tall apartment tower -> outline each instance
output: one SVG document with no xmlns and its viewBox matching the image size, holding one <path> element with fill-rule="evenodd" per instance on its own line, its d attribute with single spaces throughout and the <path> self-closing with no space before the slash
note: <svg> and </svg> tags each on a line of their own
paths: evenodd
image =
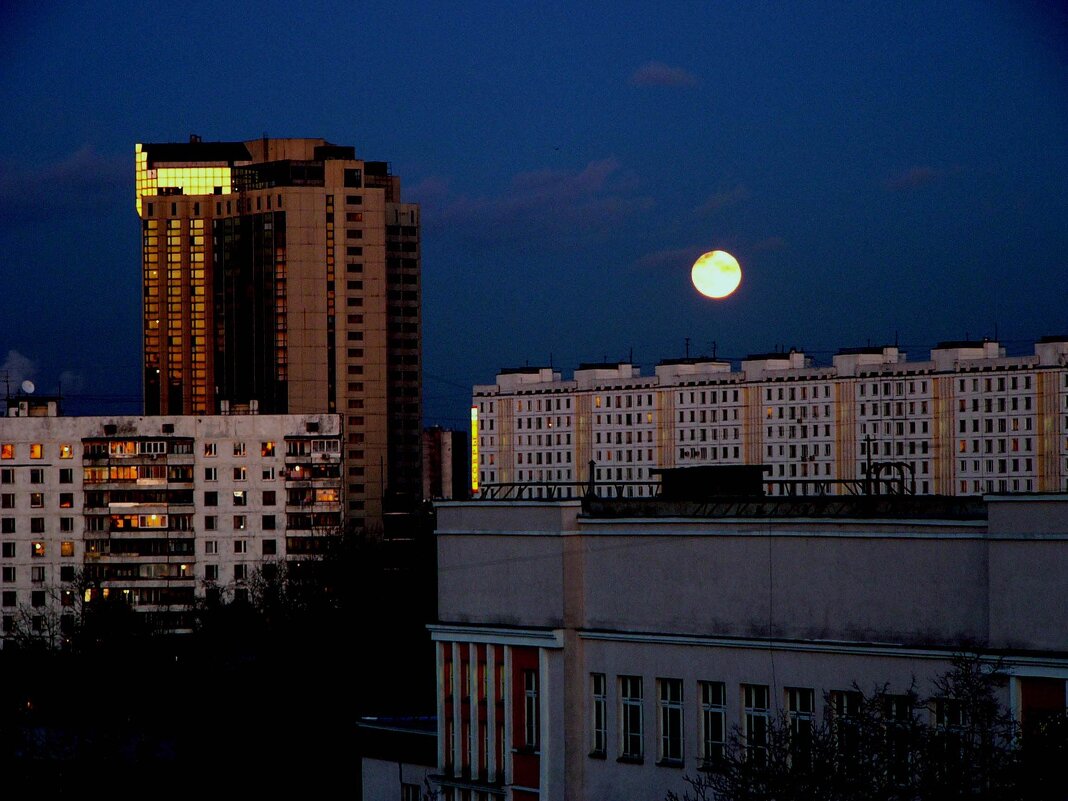
<svg viewBox="0 0 1068 801">
<path fill-rule="evenodd" d="M 144 393 L 145 413 L 151 415 L 249 412 L 298 414 L 336 412 L 344 416 L 347 509 L 349 519 L 380 520 L 386 498 L 419 494 L 421 478 L 421 306 L 419 206 L 400 202 L 400 182 L 386 162 L 357 159 L 354 147 L 333 145 L 321 139 L 259 139 L 243 142 L 205 142 L 193 135 L 189 142 L 136 145 L 136 203 L 142 226 Z"/>
</svg>

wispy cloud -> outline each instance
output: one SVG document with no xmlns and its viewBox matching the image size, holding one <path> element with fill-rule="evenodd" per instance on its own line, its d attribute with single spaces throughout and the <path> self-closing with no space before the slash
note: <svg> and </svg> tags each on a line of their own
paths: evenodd
<svg viewBox="0 0 1068 801">
<path fill-rule="evenodd" d="M 700 216 L 708 216 L 723 208 L 741 203 L 751 197 L 751 193 L 747 187 L 740 184 L 731 188 L 716 192 L 710 196 L 693 211 Z"/>
<path fill-rule="evenodd" d="M 698 244 L 691 247 L 664 249 L 648 253 L 638 258 L 633 264 L 635 268 L 652 270 L 679 267 L 689 268 L 704 249 Z"/>
<path fill-rule="evenodd" d="M 653 87 L 692 87 L 698 84 L 697 78 L 687 70 L 656 61 L 649 61 L 637 68 L 630 76 L 629 83 L 634 86 Z"/>
<path fill-rule="evenodd" d="M 34 214 L 43 206 L 65 210 L 80 209 L 94 214 L 104 205 L 110 206 L 127 191 L 132 206 L 133 200 L 133 158 L 123 159 L 104 156 L 96 152 L 92 146 L 87 144 L 60 160 L 45 165 L 33 165 L 11 161 L 0 162 L 0 212 L 8 216 Z"/>
<path fill-rule="evenodd" d="M 563 241 L 595 238 L 614 229 L 633 214 L 650 209 L 654 203 L 653 198 L 641 194 L 639 181 L 613 157 L 590 162 L 579 170 L 543 169 L 516 174 L 501 194 L 489 196 L 452 196 L 447 179 L 438 177 L 428 178 L 410 188 L 411 195 L 424 204 L 423 223 L 429 227 L 447 227 L 475 239 L 514 241 L 537 237 L 545 247 Z"/>
<path fill-rule="evenodd" d="M 37 375 L 38 369 L 34 361 L 16 350 L 12 349 L 7 354 L 3 362 L 0 366 L 0 382 L 6 382 L 5 390 L 15 391 L 24 380 L 31 379 Z"/>
<path fill-rule="evenodd" d="M 917 165 L 908 168 L 886 181 L 886 188 L 891 191 L 904 191 L 918 188 L 932 183 L 947 175 L 944 170 L 925 165 Z"/>
<path fill-rule="evenodd" d="M 755 242 L 749 249 L 751 252 L 755 253 L 760 252 L 779 252 L 787 249 L 787 243 L 785 239 L 780 236 L 772 236 Z"/>
</svg>

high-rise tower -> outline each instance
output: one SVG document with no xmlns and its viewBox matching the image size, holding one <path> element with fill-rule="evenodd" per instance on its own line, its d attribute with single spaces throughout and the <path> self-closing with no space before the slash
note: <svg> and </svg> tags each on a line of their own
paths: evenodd
<svg viewBox="0 0 1068 801">
<path fill-rule="evenodd" d="M 204 142 L 194 135 L 189 142 L 136 145 L 136 200 L 142 226 L 145 414 L 212 414 L 220 412 L 300 413 L 337 412 L 345 417 L 346 506 L 350 518 L 380 519 L 385 498 L 420 493 L 421 358 L 419 206 L 400 202 L 400 182 L 385 162 L 358 160 L 352 146 L 335 146 L 321 139 L 260 139 L 243 142 Z"/>
</svg>

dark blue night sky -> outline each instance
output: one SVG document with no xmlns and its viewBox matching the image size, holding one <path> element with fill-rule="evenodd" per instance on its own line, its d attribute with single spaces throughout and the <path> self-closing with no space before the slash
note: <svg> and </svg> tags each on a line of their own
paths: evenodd
<svg viewBox="0 0 1068 801">
<path fill-rule="evenodd" d="M 355 146 L 360 157 L 391 161 L 406 198 L 423 203 L 426 422 L 463 427 L 472 383 L 487 383 L 503 365 L 553 363 L 567 372 L 581 361 L 632 358 L 648 371 L 658 359 L 717 348 L 720 357 L 798 345 L 825 362 L 837 347 L 898 340 L 917 359 L 937 340 L 998 335 L 1012 347 L 1068 327 L 1068 24 L 1054 4 L 947 2 L 935 3 L 619 3 L 573 4 L 317 3 L 58 4 L 46 11 L 17 1 L 0 5 L 0 366 L 12 380 L 31 376 L 44 392 L 62 386 L 73 412 L 138 412 L 140 343 L 139 230 L 133 202 L 133 150 L 135 142 L 312 135 Z M 726 301 L 701 300 L 689 283 L 689 267 L 701 251 L 729 249 L 743 265 L 742 288 Z"/>
</svg>

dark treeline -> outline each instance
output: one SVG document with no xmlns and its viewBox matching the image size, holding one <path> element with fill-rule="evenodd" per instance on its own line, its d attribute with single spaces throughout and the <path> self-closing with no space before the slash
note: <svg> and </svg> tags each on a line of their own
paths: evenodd
<svg viewBox="0 0 1068 801">
<path fill-rule="evenodd" d="M 433 714 L 435 657 L 425 625 L 435 617 L 433 522 L 427 514 L 385 537 L 380 533 L 334 533 L 320 559 L 298 562 L 262 562 L 241 589 L 209 587 L 206 599 L 182 612 L 193 631 L 178 635 L 154 632 L 151 619 L 116 598 L 85 597 L 82 577 L 49 595 L 71 594 L 64 608 L 54 604 L 43 610 L 22 610 L 0 653 L 0 769 L 6 791 L 21 788 L 50 796 L 83 795 L 86 788 L 150 790 L 155 795 L 256 790 L 358 788 L 359 762 L 354 724 L 360 715 Z M 68 617 L 61 630 L 59 609 Z"/>
</svg>

